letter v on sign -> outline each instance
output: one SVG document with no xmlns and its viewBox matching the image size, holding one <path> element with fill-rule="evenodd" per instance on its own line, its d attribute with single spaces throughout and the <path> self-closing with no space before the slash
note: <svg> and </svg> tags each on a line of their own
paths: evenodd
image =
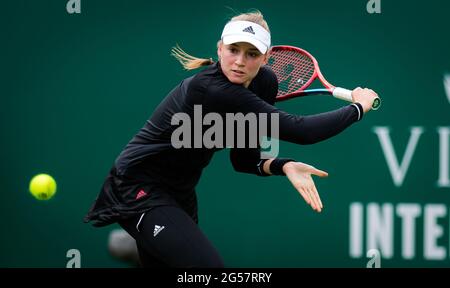
<svg viewBox="0 0 450 288">
<path fill-rule="evenodd" d="M 420 137 L 424 130 L 422 127 L 416 126 L 411 128 L 411 134 L 404 154 L 400 164 L 397 158 L 394 149 L 390 136 L 390 132 L 389 127 L 375 127 L 374 130 L 375 134 L 377 134 L 379 140 L 391 174 L 394 184 L 398 187 L 402 185 L 403 181 L 411 162 L 415 150 Z"/>
<path fill-rule="evenodd" d="M 449 75 L 448 73 L 444 75 L 444 79 L 443 79 L 445 91 L 446 92 L 447 98 L 450 104 L 450 73 Z"/>
</svg>

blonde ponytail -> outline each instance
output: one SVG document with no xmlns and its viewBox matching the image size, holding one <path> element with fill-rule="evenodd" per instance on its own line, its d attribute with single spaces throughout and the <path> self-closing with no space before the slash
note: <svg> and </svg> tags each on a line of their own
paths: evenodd
<svg viewBox="0 0 450 288">
<path fill-rule="evenodd" d="M 205 58 L 198 58 L 191 55 L 187 53 L 182 49 L 177 44 L 175 48 L 174 46 L 171 51 L 171 55 L 175 57 L 181 64 L 186 70 L 191 70 L 196 69 L 200 67 L 210 65 L 214 63 L 214 62 L 212 58 L 207 59 Z"/>
</svg>

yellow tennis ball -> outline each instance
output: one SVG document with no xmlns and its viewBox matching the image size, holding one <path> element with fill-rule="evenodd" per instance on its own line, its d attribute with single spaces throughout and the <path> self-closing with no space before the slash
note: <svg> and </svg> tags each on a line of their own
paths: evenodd
<svg viewBox="0 0 450 288">
<path fill-rule="evenodd" d="M 56 192 L 57 186 L 56 182 L 53 177 L 47 174 L 39 174 L 35 176 L 34 176 L 30 182 L 29 187 L 30 192 L 36 199 L 41 200 L 47 200 L 53 197 Z"/>
</svg>

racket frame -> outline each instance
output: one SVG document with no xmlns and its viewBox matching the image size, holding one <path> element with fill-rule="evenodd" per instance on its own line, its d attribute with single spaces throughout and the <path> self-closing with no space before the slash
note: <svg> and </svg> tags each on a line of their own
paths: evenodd
<svg viewBox="0 0 450 288">
<path fill-rule="evenodd" d="M 307 51 L 303 49 L 297 47 L 286 45 L 271 46 L 270 52 L 279 50 L 283 50 L 294 51 L 307 56 L 313 62 L 314 68 L 314 72 L 310 78 L 302 87 L 295 91 L 291 93 L 276 97 L 275 101 L 284 101 L 294 97 L 316 95 L 321 95 L 326 94 L 331 95 L 339 99 L 344 100 L 349 102 L 353 102 L 352 91 L 347 89 L 335 86 L 328 82 L 322 74 L 317 61 L 314 56 Z M 308 88 L 317 77 L 325 88 L 305 89 Z M 380 106 L 381 102 L 381 98 L 376 98 L 373 103 L 372 108 L 373 110 L 377 110 Z"/>
<path fill-rule="evenodd" d="M 324 94 L 328 94 L 332 95 L 334 90 L 335 86 L 329 83 L 324 77 L 321 72 L 317 61 L 310 53 L 303 49 L 297 47 L 286 45 L 278 45 L 271 48 L 270 52 L 280 50 L 285 50 L 294 51 L 305 55 L 312 60 L 314 67 L 314 71 L 312 75 L 308 81 L 298 90 L 294 92 L 281 96 L 277 96 L 276 101 L 284 101 L 294 97 Z M 325 88 L 309 89 L 305 89 L 308 88 L 317 77 Z"/>
</svg>

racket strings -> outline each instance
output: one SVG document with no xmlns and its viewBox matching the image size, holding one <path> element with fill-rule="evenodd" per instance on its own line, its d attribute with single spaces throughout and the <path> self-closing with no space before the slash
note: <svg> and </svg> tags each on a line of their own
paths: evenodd
<svg viewBox="0 0 450 288">
<path fill-rule="evenodd" d="M 278 93 L 277 97 L 283 96 L 302 89 L 306 87 L 309 81 L 313 76 L 315 68 L 314 63 L 311 58 L 296 51 L 282 50 L 272 51 L 268 64 L 277 76 L 279 85 Z"/>
</svg>

